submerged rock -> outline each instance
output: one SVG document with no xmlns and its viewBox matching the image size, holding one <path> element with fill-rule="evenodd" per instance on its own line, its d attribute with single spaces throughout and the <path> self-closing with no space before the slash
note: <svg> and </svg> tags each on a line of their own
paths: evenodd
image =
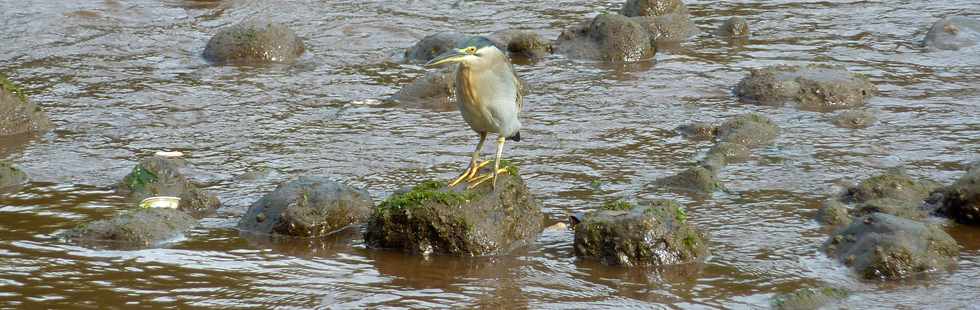
<svg viewBox="0 0 980 310">
<path fill-rule="evenodd" d="M 980 40 L 980 20 L 974 18 L 963 16 L 947 16 L 933 24 L 925 37 L 923 44 L 926 47 L 937 50 L 957 50 L 964 48 L 976 46 Z"/>
<path fill-rule="evenodd" d="M 952 218 L 960 223 L 974 225 L 980 225 L 980 164 L 968 170 L 964 175 L 951 185 L 941 190 L 943 198 L 939 213 Z"/>
<path fill-rule="evenodd" d="M 467 35 L 455 32 L 440 32 L 423 37 L 420 41 L 405 51 L 404 56 L 405 61 L 411 63 L 419 63 L 423 64 L 448 51 L 456 46 L 458 42 L 466 38 Z"/>
<path fill-rule="evenodd" d="M 812 310 L 821 309 L 834 302 L 842 300 L 848 297 L 849 292 L 845 290 L 836 288 L 825 287 L 821 288 L 802 288 L 790 293 L 784 293 L 775 295 L 771 301 L 772 308 L 776 310 Z"/>
<path fill-rule="evenodd" d="M 741 162 L 748 160 L 750 153 L 748 147 L 742 144 L 726 142 L 719 142 L 712 147 L 706 154 L 706 162 L 713 160 L 719 160 L 724 165 Z"/>
<path fill-rule="evenodd" d="M 0 137 L 5 136 L 29 133 L 38 133 L 47 131 L 53 126 L 47 116 L 40 107 L 29 101 L 23 90 L 18 86 L 8 80 L 6 76 L 0 74 Z"/>
<path fill-rule="evenodd" d="M 856 202 L 861 203 L 884 198 L 888 198 L 903 201 L 909 204 L 919 204 L 930 195 L 932 191 L 940 186 L 938 183 L 926 180 L 922 181 L 917 181 L 906 175 L 897 171 L 893 171 L 871 177 L 854 186 L 847 189 L 842 198 L 846 202 Z"/>
<path fill-rule="evenodd" d="M 7 162 L 0 160 L 0 191 L 7 189 L 11 189 L 19 186 L 27 182 L 28 178 L 26 174 L 19 169 L 13 166 Z"/>
<path fill-rule="evenodd" d="M 537 34 L 533 32 L 524 30 L 504 30 L 493 33 L 488 37 L 496 46 L 502 50 L 507 51 L 512 59 L 531 60 L 531 61 L 543 58 L 552 52 L 552 46 L 551 42 L 544 40 Z"/>
<path fill-rule="evenodd" d="M 505 254 L 516 248 L 531 243 L 542 229 L 544 217 L 526 185 L 514 169 L 511 173 L 500 175 L 497 181 L 497 187 L 494 191 L 488 182 L 470 190 L 464 190 L 465 184 L 449 189 L 443 182 L 433 181 L 425 182 L 408 191 L 395 194 L 374 208 L 364 237 L 366 243 L 372 247 L 398 249 L 409 253 L 425 255 L 434 254 L 443 254 L 459 256 L 475 256 Z"/>
<path fill-rule="evenodd" d="M 875 213 L 883 213 L 892 215 L 907 219 L 920 220 L 927 218 L 929 212 L 920 208 L 922 201 L 917 201 L 903 200 L 891 198 L 880 198 L 871 200 L 861 203 L 855 205 L 851 212 L 853 215 L 858 217 Z"/>
<path fill-rule="evenodd" d="M 682 171 L 677 174 L 658 179 L 655 184 L 666 187 L 697 193 L 709 193 L 723 189 L 723 187 L 717 177 L 717 172 L 708 167 L 700 166 L 695 166 Z"/>
<path fill-rule="evenodd" d="M 686 5 L 681 0 L 628 0 L 622 8 L 621 14 L 627 16 L 644 27 L 649 32 L 652 39 L 658 43 L 665 42 L 679 42 L 684 41 L 698 34 L 699 30 L 690 18 Z"/>
<path fill-rule="evenodd" d="M 217 63 L 228 63 L 248 65 L 253 64 L 278 63 L 287 63 L 295 60 L 305 52 L 304 42 L 289 28 L 279 23 L 255 21 L 247 21 L 221 29 L 208 43 L 203 54 L 206 60 Z"/>
<path fill-rule="evenodd" d="M 718 141 L 739 144 L 752 148 L 764 146 L 773 142 L 779 133 L 779 129 L 771 120 L 764 116 L 757 114 L 751 113 L 735 116 L 725 121 L 718 129 Z"/>
<path fill-rule="evenodd" d="M 750 35 L 748 23 L 744 18 L 735 16 L 737 17 L 731 17 L 724 22 L 715 32 L 715 35 L 720 37 L 737 38 L 742 38 L 747 37 Z"/>
<path fill-rule="evenodd" d="M 146 198 L 157 196 L 173 196 L 180 197 L 179 209 L 197 217 L 201 217 L 211 213 L 219 207 L 220 203 L 217 197 L 199 188 L 179 172 L 182 163 L 182 159 L 169 159 L 157 157 L 151 157 L 142 160 L 133 169 L 117 186 L 116 190 L 119 194 L 127 196 L 134 202 L 138 202 Z"/>
<path fill-rule="evenodd" d="M 709 140 L 714 138 L 717 134 L 717 126 L 704 122 L 696 122 L 689 124 L 679 126 L 676 130 L 684 136 L 690 139 L 695 140 Z"/>
<path fill-rule="evenodd" d="M 781 105 L 789 101 L 797 102 L 800 107 L 809 110 L 824 111 L 861 106 L 872 96 L 877 93 L 877 87 L 873 84 L 863 75 L 849 72 L 842 66 L 809 65 L 805 66 L 775 66 L 759 69 L 755 69 L 736 86 L 735 92 L 743 101 L 768 105 Z"/>
<path fill-rule="evenodd" d="M 694 262 L 703 259 L 708 253 L 706 236 L 687 221 L 685 212 L 677 202 L 666 200 L 657 200 L 646 206 L 635 206 L 625 203 L 614 203 L 605 205 L 599 210 L 585 215 L 575 227 L 574 250 L 575 255 L 582 258 L 598 260 L 607 265 L 639 266 L 644 265 L 656 266 Z"/>
<path fill-rule="evenodd" d="M 366 220 L 370 214 L 373 203 L 369 194 L 363 190 L 350 187 L 322 177 L 302 177 L 280 184 L 276 189 L 251 205 L 237 226 L 243 231 L 303 237 L 316 237 L 325 236 L 353 224 Z"/>
<path fill-rule="evenodd" d="M 405 107 L 422 108 L 443 111 L 452 111 L 458 109 L 454 103 L 455 75 L 456 65 L 452 65 L 439 70 L 430 70 L 422 77 L 403 87 L 389 99 Z"/>
<path fill-rule="evenodd" d="M 838 114 L 834 117 L 833 122 L 836 126 L 844 128 L 851 128 L 856 129 L 869 127 L 876 121 L 876 117 L 871 112 L 863 110 L 847 110 Z"/>
<path fill-rule="evenodd" d="M 140 208 L 121 213 L 109 219 L 95 221 L 81 225 L 64 233 L 64 238 L 85 244 L 102 244 L 121 247 L 138 247 L 153 246 L 165 241 L 180 237 L 183 233 L 196 226 L 196 220 L 191 216 L 179 210 L 162 208 Z"/>
<path fill-rule="evenodd" d="M 901 279 L 917 273 L 947 269 L 954 265 L 959 252 L 956 242 L 937 225 L 927 224 L 882 213 L 873 213 L 837 232 L 824 244 L 827 253 L 853 269 L 865 279 Z"/>
<path fill-rule="evenodd" d="M 687 13 L 686 5 L 680 0 L 627 0 L 624 4 L 621 10 L 621 14 L 625 16 L 661 16 L 669 14 Z"/>
<path fill-rule="evenodd" d="M 600 14 L 591 21 L 578 24 L 565 29 L 560 35 L 554 47 L 556 52 L 573 58 L 588 59 L 616 62 L 632 62 L 652 58 L 655 53 L 655 48 L 649 33 L 644 26 L 625 16 L 613 14 Z"/>
</svg>

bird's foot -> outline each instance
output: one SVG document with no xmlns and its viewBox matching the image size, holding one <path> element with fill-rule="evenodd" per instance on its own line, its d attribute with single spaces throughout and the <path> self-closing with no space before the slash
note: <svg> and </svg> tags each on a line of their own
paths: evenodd
<svg viewBox="0 0 980 310">
<path fill-rule="evenodd" d="M 501 174 L 507 173 L 510 171 L 506 168 L 500 168 L 494 173 L 488 173 L 475 178 L 470 183 L 467 189 L 473 189 L 480 185 L 488 180 L 492 180 L 492 185 L 495 190 L 496 186 L 496 180 L 497 176 Z"/>
<path fill-rule="evenodd" d="M 488 160 L 478 164 L 471 163 L 467 170 L 458 177 L 452 181 L 448 185 L 449 187 L 453 187 L 463 182 L 471 182 L 476 179 L 480 177 L 478 174 L 481 169 L 486 166 L 493 162 Z"/>
</svg>

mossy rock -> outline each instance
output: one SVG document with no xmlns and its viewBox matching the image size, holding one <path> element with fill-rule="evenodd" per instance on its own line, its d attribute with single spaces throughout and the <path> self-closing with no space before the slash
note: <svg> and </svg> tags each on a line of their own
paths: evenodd
<svg viewBox="0 0 980 310">
<path fill-rule="evenodd" d="M 495 190 L 489 181 L 471 190 L 465 189 L 465 183 L 454 188 L 447 188 L 445 183 L 437 181 L 424 182 L 405 192 L 396 193 L 374 208 L 365 233 L 365 241 L 370 247 L 396 249 L 418 255 L 440 254 L 458 256 L 479 256 L 505 254 L 514 249 L 531 243 L 542 229 L 544 217 L 538 204 L 515 169 L 510 173 L 499 175 Z"/>
<path fill-rule="evenodd" d="M 779 134 L 779 127 L 768 118 L 763 115 L 752 113 L 734 116 L 728 119 L 718 127 L 718 141 L 739 144 L 752 148 L 764 146 L 772 143 Z"/>
<path fill-rule="evenodd" d="M 967 171 L 964 175 L 951 185 L 941 190 L 943 198 L 940 210 L 941 214 L 952 218 L 960 223 L 971 225 L 980 225 L 980 165 L 976 165 Z"/>
<path fill-rule="evenodd" d="M 864 105 L 867 100 L 878 92 L 877 87 L 864 75 L 849 72 L 845 67 L 813 64 L 804 66 L 775 66 L 753 70 L 736 86 L 735 93 L 745 102 L 767 105 L 781 105 L 787 102 L 795 102 L 801 109 L 817 111 L 830 111 L 838 109 L 858 107 Z"/>
<path fill-rule="evenodd" d="M 415 44 L 404 51 L 404 61 L 410 63 L 418 63 L 423 64 L 456 47 L 457 43 L 467 38 L 467 35 L 456 32 L 439 32 L 424 37 Z"/>
<path fill-rule="evenodd" d="M 828 199 L 822 203 L 822 207 L 818 210 L 817 219 L 824 224 L 834 226 L 844 226 L 849 225 L 852 221 L 847 205 L 840 202 L 835 199 Z"/>
<path fill-rule="evenodd" d="M 749 25 L 745 18 L 736 16 L 735 17 L 731 17 L 723 22 L 721 26 L 713 33 L 718 37 L 731 38 L 747 38 L 750 34 Z"/>
<path fill-rule="evenodd" d="M 922 220 L 927 218 L 929 214 L 926 210 L 920 208 L 921 202 L 888 198 L 879 198 L 870 200 L 856 205 L 852 211 L 852 215 L 856 217 L 860 217 L 874 213 L 884 213 L 908 219 L 917 220 Z"/>
<path fill-rule="evenodd" d="M 457 106 L 453 102 L 455 87 L 455 77 L 456 65 L 452 65 L 436 70 L 430 70 L 423 76 L 404 86 L 391 96 L 390 100 L 398 104 L 403 107 L 414 108 L 421 108 L 439 111 L 453 111 L 457 110 Z"/>
<path fill-rule="evenodd" d="M 5 161 L 0 160 L 0 191 L 13 189 L 27 182 L 28 181 L 28 177 L 24 172 Z"/>
<path fill-rule="evenodd" d="M 64 233 L 62 236 L 67 239 L 87 245 L 101 245 L 124 248 L 154 246 L 160 243 L 177 238 L 197 224 L 196 220 L 188 214 L 178 210 L 162 208 L 139 208 L 133 210 L 125 211 L 109 219 L 95 221 L 81 225 Z"/>
<path fill-rule="evenodd" d="M 488 38 L 500 49 L 507 52 L 512 60 L 527 61 L 534 61 L 539 60 L 551 54 L 553 46 L 551 42 L 542 38 L 536 33 L 525 30 L 516 30 L 510 29 L 493 33 Z"/>
<path fill-rule="evenodd" d="M 820 288 L 802 288 L 792 292 L 779 294 L 775 295 L 771 300 L 771 305 L 773 309 L 780 310 L 815 310 L 820 309 L 832 303 L 845 299 L 850 295 L 849 291 L 843 289 L 826 287 Z"/>
<path fill-rule="evenodd" d="M 672 200 L 657 200 L 643 206 L 634 206 L 620 201 L 607 204 L 595 211 L 583 216 L 575 228 L 574 250 L 576 256 L 586 259 L 595 259 L 607 265 L 640 266 L 657 266 L 688 263 L 702 260 L 708 254 L 707 245 L 707 236 L 687 221 L 687 216 L 683 208 Z"/>
<path fill-rule="evenodd" d="M 916 204 L 920 203 L 929 196 L 932 191 L 940 187 L 940 184 L 928 180 L 918 181 L 900 172 L 894 171 L 890 171 L 883 174 L 871 177 L 854 186 L 847 189 L 842 198 L 844 201 L 861 203 L 877 199 L 887 198 L 905 201 L 911 204 Z"/>
<path fill-rule="evenodd" d="M 906 219 L 883 213 L 874 213 L 858 220 L 833 235 L 824 245 L 827 253 L 851 268 L 863 278 L 868 279 L 890 280 L 904 278 L 924 272 L 946 270 L 954 266 L 959 253 L 959 245 L 940 226 Z"/>
<path fill-rule="evenodd" d="M 625 16 L 635 17 L 636 16 L 661 16 L 671 14 L 687 14 L 687 9 L 685 4 L 680 0 L 629 0 L 624 3 L 620 13 Z"/>
<path fill-rule="evenodd" d="M 280 184 L 276 189 L 251 205 L 237 226 L 243 231 L 301 237 L 318 237 L 325 236 L 353 224 L 365 221 L 369 216 L 373 206 L 370 195 L 364 189 L 358 189 L 321 177 L 300 177 L 294 180 Z"/>
<path fill-rule="evenodd" d="M 656 185 L 679 190 L 702 194 L 710 193 L 724 189 L 717 176 L 717 171 L 713 170 L 709 167 L 701 166 L 694 166 L 678 173 L 677 174 L 661 178 L 655 181 Z"/>
<path fill-rule="evenodd" d="M 287 27 L 278 23 L 257 21 L 253 20 L 244 22 L 224 28 L 211 38 L 206 47 L 203 56 L 209 61 L 222 64 L 228 63 L 246 65 L 273 63 L 286 63 L 293 62 L 305 52 L 304 42 L 291 30 Z"/>
<path fill-rule="evenodd" d="M 221 205 L 217 197 L 199 188 L 179 172 L 182 163 L 182 159 L 168 159 L 157 157 L 151 157 L 140 161 L 124 179 L 117 185 L 116 190 L 120 195 L 128 196 L 134 203 L 150 197 L 161 196 L 173 196 L 180 197 L 179 209 L 197 217 L 202 217 L 211 213 Z"/>
<path fill-rule="evenodd" d="M 750 151 L 748 147 L 742 144 L 726 142 L 719 142 L 712 147 L 707 153 L 705 157 L 708 159 L 715 158 L 719 160 L 726 165 L 733 163 L 745 162 L 750 156 Z"/>
<path fill-rule="evenodd" d="M 571 58 L 615 62 L 633 62 L 653 58 L 656 52 L 651 36 L 644 26 L 625 16 L 614 14 L 600 14 L 592 20 L 574 25 L 562 31 L 554 46 L 554 51 Z"/>
<path fill-rule="evenodd" d="M 834 117 L 833 122 L 837 127 L 856 129 L 864 128 L 872 126 L 876 120 L 876 117 L 871 112 L 864 110 L 847 110 L 838 114 Z"/>
<path fill-rule="evenodd" d="M 689 139 L 696 140 L 710 140 L 716 137 L 717 133 L 717 126 L 709 123 L 703 122 L 694 122 L 696 123 L 686 124 L 679 127 L 675 130 L 685 137 Z"/>
<path fill-rule="evenodd" d="M 29 101 L 25 91 L 19 86 L 9 80 L 4 75 L 0 74 L 0 137 L 5 136 L 33 133 L 42 133 L 54 126 L 41 108 L 35 104 Z"/>
</svg>

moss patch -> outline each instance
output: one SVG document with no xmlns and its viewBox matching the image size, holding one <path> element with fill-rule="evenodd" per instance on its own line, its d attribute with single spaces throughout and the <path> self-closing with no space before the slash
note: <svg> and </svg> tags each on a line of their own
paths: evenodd
<svg viewBox="0 0 980 310">
<path fill-rule="evenodd" d="M 441 190 L 444 186 L 443 182 L 430 180 L 422 183 L 406 193 L 398 194 L 393 195 L 377 206 L 377 209 L 384 210 L 397 210 L 409 208 L 421 205 L 430 202 L 435 202 L 451 206 L 457 206 L 465 203 L 477 197 L 475 192 L 468 190 L 461 192 L 454 192 Z"/>
<path fill-rule="evenodd" d="M 846 298 L 850 293 L 846 290 L 835 288 L 825 287 L 823 288 L 805 288 L 789 293 L 778 294 L 772 298 L 771 303 L 773 309 L 817 309 L 833 301 Z"/>
<path fill-rule="evenodd" d="M 16 96 L 25 103 L 28 99 L 22 88 L 12 82 L 4 75 L 0 72 L 0 86 L 3 90 Z"/>
<path fill-rule="evenodd" d="M 135 192 L 143 192 L 147 186 L 151 183 L 156 182 L 158 179 L 157 175 L 143 167 L 143 165 L 139 164 L 134 167 L 132 172 L 124 178 L 123 182 L 129 187 L 129 189 Z"/>
<path fill-rule="evenodd" d="M 629 211 L 635 206 L 630 203 L 619 198 L 618 200 L 607 202 L 601 206 L 600 205 L 600 210 L 621 211 Z"/>
</svg>

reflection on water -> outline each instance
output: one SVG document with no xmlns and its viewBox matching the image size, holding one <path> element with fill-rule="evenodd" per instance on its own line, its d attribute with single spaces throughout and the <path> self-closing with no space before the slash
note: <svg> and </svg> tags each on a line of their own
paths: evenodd
<svg viewBox="0 0 980 310">
<path fill-rule="evenodd" d="M 17 192 L 0 194 L 0 304 L 24 308 L 90 305 L 196 306 L 393 307 L 596 308 L 649 307 L 653 304 L 685 308 L 764 307 L 772 294 L 825 283 L 855 291 L 849 302 L 858 307 L 948 308 L 975 304 L 980 260 L 977 228 L 950 225 L 947 230 L 964 246 L 957 270 L 897 284 L 865 283 L 818 251 L 827 233 L 812 220 L 819 201 L 848 183 L 899 165 L 912 175 L 950 183 L 980 152 L 980 56 L 951 52 L 927 52 L 918 46 L 929 25 L 943 15 L 980 10 L 976 1 L 865 3 L 767 1 L 749 2 L 689 1 L 697 25 L 707 33 L 731 16 L 745 16 L 754 36 L 735 43 L 705 35 L 681 46 L 661 46 L 655 61 L 626 65 L 597 64 L 554 56 L 516 67 L 533 92 L 526 97 L 524 142 L 508 144 L 508 156 L 517 163 L 553 221 L 614 198 L 674 198 L 686 204 L 689 218 L 712 236 L 711 257 L 702 265 L 626 271 L 572 258 L 570 231 L 547 231 L 529 249 L 499 258 L 421 258 L 365 248 L 356 229 L 322 240 L 282 240 L 240 235 L 234 228 L 245 208 L 279 182 L 300 175 L 323 175 L 369 190 L 377 201 L 399 188 L 430 178 L 449 179 L 463 167 L 474 137 L 456 112 L 401 108 L 380 102 L 425 72 L 419 66 L 396 64 L 391 58 L 427 34 L 452 28 L 479 35 L 509 28 L 529 29 L 554 39 L 564 27 L 602 12 L 618 10 L 621 1 L 536 3 L 516 1 L 478 2 L 411 1 L 391 2 L 272 2 L 228 0 L 224 1 L 0 1 L 0 70 L 22 84 L 58 127 L 44 136 L 0 139 L 0 157 L 25 169 L 35 181 Z M 222 198 L 223 208 L 180 241 L 163 248 L 132 251 L 93 250 L 65 244 L 53 236 L 82 222 L 107 217 L 127 206 L 110 189 L 140 158 L 162 149 L 183 151 L 192 164 L 186 173 Z M 877 125 L 859 131 L 834 127 L 827 113 L 741 104 L 730 90 L 751 67 L 812 62 L 840 64 L 869 76 L 882 92 L 867 105 L 879 112 Z M 783 129 L 775 144 L 755 151 L 748 162 L 725 167 L 720 178 L 730 191 L 702 197 L 673 193 L 648 185 L 656 179 L 683 170 L 710 149 L 710 142 L 684 140 L 672 131 L 679 125 L 697 121 L 714 122 L 745 112 L 765 113 Z M 198 56 L 215 30 L 255 16 L 284 23 L 306 40 L 308 52 L 297 64 L 260 67 L 212 67 Z"/>
</svg>

